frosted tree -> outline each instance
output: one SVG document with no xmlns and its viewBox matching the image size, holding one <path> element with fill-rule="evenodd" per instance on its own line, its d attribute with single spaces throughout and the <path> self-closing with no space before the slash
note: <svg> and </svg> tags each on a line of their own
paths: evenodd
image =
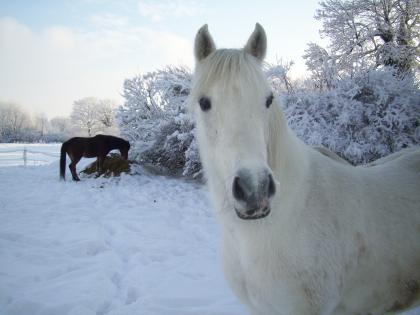
<svg viewBox="0 0 420 315">
<path fill-rule="evenodd" d="M 293 65 L 293 61 L 284 62 L 284 61 L 280 59 L 275 63 L 267 65 L 266 70 L 266 75 L 269 82 L 273 88 L 277 95 L 278 94 L 285 92 L 289 93 L 293 92 L 293 87 L 292 80 L 290 77 L 290 71 Z"/>
<path fill-rule="evenodd" d="M 101 130 L 102 124 L 98 117 L 98 112 L 97 114 L 98 106 L 98 100 L 93 97 L 87 97 L 79 100 L 76 100 L 73 104 L 71 115 L 71 120 L 75 127 L 84 132 L 90 137 L 96 133 Z"/>
<path fill-rule="evenodd" d="M 112 128 L 115 124 L 115 114 L 116 104 L 113 100 L 107 99 L 103 99 L 105 100 L 99 100 L 97 106 L 97 113 L 99 121 L 101 122 L 104 127 L 108 128 Z"/>
<path fill-rule="evenodd" d="M 71 122 L 69 118 L 65 117 L 55 117 L 50 120 L 51 131 L 58 133 L 62 133 L 64 134 L 69 133 Z"/>
<path fill-rule="evenodd" d="M 303 56 L 306 65 L 311 74 L 312 83 L 314 87 L 321 90 L 326 89 L 330 89 L 334 87 L 336 82 L 339 77 L 337 69 L 336 62 L 335 58 L 328 53 L 325 49 L 318 45 L 314 43 L 309 43 L 304 55 Z"/>
<path fill-rule="evenodd" d="M 47 140 L 54 141 L 64 141 L 68 139 L 71 135 L 71 122 L 70 118 L 66 117 L 55 117 L 51 119 L 49 123 L 50 127 L 48 134 Z"/>
<path fill-rule="evenodd" d="M 49 121 L 47 115 L 44 113 L 38 113 L 34 118 L 34 128 L 39 132 L 39 136 L 40 140 L 44 140 L 45 139 L 45 135 L 48 133 L 49 125 Z"/>
<path fill-rule="evenodd" d="M 314 56 L 319 56 L 314 61 L 314 70 L 320 69 L 319 78 L 326 89 L 314 89 L 290 80 L 288 74 L 292 63 L 279 62 L 273 65 L 267 65 L 265 72 L 275 94 L 279 96 L 287 119 L 290 125 L 305 142 L 312 145 L 324 145 L 354 164 L 367 163 L 375 159 L 420 142 L 420 94 L 413 76 L 397 77 L 395 68 L 385 67 L 381 69 L 360 71 L 353 76 L 346 76 L 334 81 L 334 63 L 330 55 L 318 47 L 314 47 Z M 125 80 L 123 95 L 126 101 L 117 111 L 117 119 L 122 135 L 132 143 L 131 158 L 147 165 L 164 174 L 173 174 L 196 177 L 201 174 L 201 165 L 194 133 L 195 128 L 186 112 L 186 104 L 191 84 L 191 75 L 188 69 L 172 67 L 138 76 Z M 329 77 L 320 79 L 324 75 Z"/>
<path fill-rule="evenodd" d="M 176 173 L 180 172 L 186 175 L 194 175 L 200 170 L 199 159 L 194 140 L 194 126 L 186 112 L 186 101 L 189 94 L 191 83 L 191 71 L 184 67 L 167 67 L 167 68 L 125 80 L 123 94 L 125 101 L 124 105 L 119 108 L 117 118 L 122 135 L 133 144 L 131 152 L 133 157 L 152 165 L 167 173 Z"/>
<path fill-rule="evenodd" d="M 90 137 L 98 133 L 108 132 L 115 133 L 115 130 L 112 128 L 115 124 L 114 114 L 115 104 L 112 100 L 102 100 L 92 97 L 87 97 L 80 100 L 74 101 L 71 114 L 71 120 L 76 129 L 86 134 Z"/>
<path fill-rule="evenodd" d="M 29 116 L 19 105 L 12 103 L 0 103 L 0 135 L 1 141 L 8 142 L 12 142 L 21 140 L 24 131 L 28 126 L 30 121 Z"/>
<path fill-rule="evenodd" d="M 7 108 L 6 104 L 2 103 L 0 103 L 0 142 L 6 142 L 7 140 L 8 129 L 9 125 L 7 113 Z"/>
<path fill-rule="evenodd" d="M 330 48 L 332 53 L 336 58 L 339 71 L 352 75 L 360 68 L 387 66 L 395 67 L 401 73 L 416 70 L 419 56 L 419 18 L 420 6 L 418 0 L 326 0 L 320 2 L 321 8 L 317 10 L 315 18 L 322 22 L 321 34 L 327 37 L 331 43 Z"/>
<path fill-rule="evenodd" d="M 136 142 L 144 148 L 156 140 L 157 132 L 154 131 L 159 129 L 161 125 L 179 114 L 185 113 L 185 101 L 188 95 L 191 82 L 191 75 L 189 70 L 183 67 L 169 67 L 164 69 L 142 75 L 136 76 L 134 78 L 125 80 L 123 88 L 124 105 L 119 108 L 118 115 L 119 124 L 122 134 L 134 142 Z"/>
<path fill-rule="evenodd" d="M 119 125 L 123 135 L 129 139 L 132 142 L 150 143 L 154 136 L 152 131 L 158 122 L 164 115 L 163 109 L 159 104 L 158 91 L 155 87 L 155 81 L 156 71 L 145 75 L 140 75 L 124 81 L 123 90 L 123 96 L 125 99 L 124 105 L 119 108 L 117 116 Z"/>
</svg>

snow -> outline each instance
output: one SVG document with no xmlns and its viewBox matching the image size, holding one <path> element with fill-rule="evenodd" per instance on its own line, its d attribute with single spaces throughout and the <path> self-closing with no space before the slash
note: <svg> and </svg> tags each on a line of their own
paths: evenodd
<svg viewBox="0 0 420 315">
<path fill-rule="evenodd" d="M 42 165 L 49 164 L 58 159 L 61 144 L 41 144 L 13 143 L 3 144 L 5 143 L 0 143 L 0 167 L 9 166 L 16 166 L 24 164 L 23 156 L 23 152 L 26 147 L 27 153 L 27 165 Z"/>
<path fill-rule="evenodd" d="M 38 166 L 0 167 L 0 314 L 17 315 L 65 314 L 74 315 L 109 314 L 246 314 L 244 307 L 240 305 L 227 286 L 220 267 L 218 228 L 210 206 L 205 188 L 201 185 L 180 180 L 150 175 L 141 170 L 139 175 L 108 179 L 83 178 L 80 183 L 58 181 L 58 161 L 48 165 Z M 90 160 L 84 160 L 77 165 L 87 164 Z"/>
<path fill-rule="evenodd" d="M 183 180 L 151 175 L 138 168 L 138 175 L 107 179 L 82 178 L 81 182 L 76 183 L 69 180 L 61 183 L 58 179 L 58 160 L 50 164 L 38 166 L 18 166 L 6 167 L 0 162 L 0 314 L 15 315 L 110 315 L 153 314 L 186 315 L 198 314 L 211 315 L 244 315 L 248 312 L 236 299 L 226 284 L 220 267 L 219 246 L 219 230 L 210 205 L 205 187 L 196 183 Z M 38 145 L 37 149 L 58 154 L 59 146 Z M 78 170 L 93 160 L 83 159 L 78 166 Z M 420 315 L 419 311 L 412 311 L 409 315 Z M 10 145 L 0 145 L 4 149 L 16 146 Z"/>
</svg>

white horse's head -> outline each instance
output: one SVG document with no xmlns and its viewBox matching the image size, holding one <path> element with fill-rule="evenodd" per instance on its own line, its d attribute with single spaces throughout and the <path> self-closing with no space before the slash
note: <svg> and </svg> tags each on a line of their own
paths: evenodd
<svg viewBox="0 0 420 315">
<path fill-rule="evenodd" d="M 224 204 L 223 208 L 235 209 L 237 215 L 242 219 L 255 219 L 262 218 L 268 215 L 270 211 L 270 201 L 276 190 L 272 172 L 268 165 L 269 120 L 272 107 L 273 95 L 262 70 L 262 62 L 266 53 L 266 36 L 263 28 L 257 24 L 244 49 L 216 49 L 214 42 L 205 24 L 198 32 L 195 41 L 195 50 L 196 66 L 190 104 L 195 117 L 197 128 L 197 136 L 202 160 L 210 185 L 219 193 Z"/>
</svg>

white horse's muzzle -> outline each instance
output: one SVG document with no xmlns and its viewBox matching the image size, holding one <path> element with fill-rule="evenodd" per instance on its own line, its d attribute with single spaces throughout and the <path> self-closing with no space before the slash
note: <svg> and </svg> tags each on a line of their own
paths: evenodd
<svg viewBox="0 0 420 315">
<path fill-rule="evenodd" d="M 246 220 L 260 219 L 266 217 L 270 212 L 270 199 L 274 196 L 276 189 L 272 175 L 267 169 L 254 175 L 248 169 L 241 169 L 234 178 L 232 186 L 232 193 L 235 200 L 235 211 L 239 218 Z"/>
</svg>

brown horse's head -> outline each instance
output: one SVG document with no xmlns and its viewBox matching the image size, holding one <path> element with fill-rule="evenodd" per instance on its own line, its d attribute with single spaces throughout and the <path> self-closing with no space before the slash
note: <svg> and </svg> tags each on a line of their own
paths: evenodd
<svg viewBox="0 0 420 315">
<path fill-rule="evenodd" d="M 124 144 L 119 150 L 120 150 L 120 153 L 123 158 L 127 160 L 128 158 L 128 152 L 130 148 L 130 144 L 129 142 L 124 140 L 125 143 Z"/>
</svg>

